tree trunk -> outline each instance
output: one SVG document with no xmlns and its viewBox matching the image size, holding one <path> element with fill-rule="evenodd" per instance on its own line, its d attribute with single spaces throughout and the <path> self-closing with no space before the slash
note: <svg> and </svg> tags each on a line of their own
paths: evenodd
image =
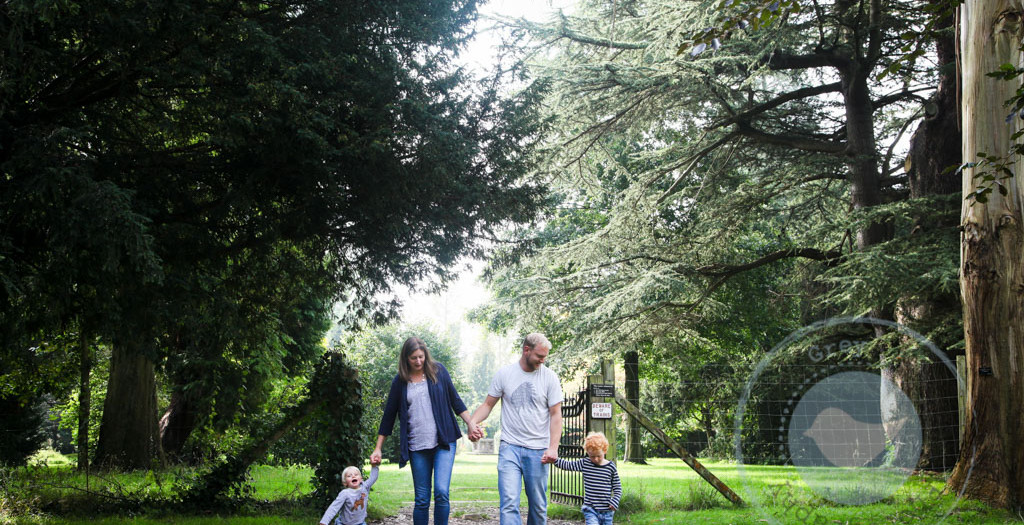
<svg viewBox="0 0 1024 525">
<path fill-rule="evenodd" d="M 98 441 L 96 463 L 106 468 L 137 469 L 151 468 L 155 462 L 160 465 L 164 463 L 160 444 L 157 417 L 155 370 L 154 362 L 146 356 L 140 345 L 115 344 L 112 349 L 110 375 Z"/>
<path fill-rule="evenodd" d="M 625 353 L 625 361 L 624 366 L 626 379 L 625 386 L 625 398 L 635 406 L 639 406 L 639 353 L 635 351 L 630 351 Z M 628 419 L 628 428 L 625 452 L 625 461 L 634 463 L 646 464 L 641 441 L 641 435 L 642 427 L 639 421 L 631 416 Z"/>
<path fill-rule="evenodd" d="M 169 406 L 159 422 L 159 429 L 162 448 L 165 454 L 172 459 L 180 455 L 188 438 L 195 427 L 198 420 L 198 416 L 195 404 L 189 396 L 182 392 L 180 388 L 176 388 L 171 394 Z"/>
<path fill-rule="evenodd" d="M 877 29 L 883 8 L 878 0 L 868 2 L 844 1 L 836 5 L 843 17 L 857 17 L 864 16 L 865 3 L 868 9 L 867 16 L 871 26 L 863 38 L 856 38 L 852 35 L 846 35 L 849 40 L 848 44 L 855 46 L 855 51 L 847 61 L 835 64 L 841 83 L 846 121 L 845 126 L 847 148 L 845 152 L 852 207 L 857 211 L 882 204 L 879 163 L 874 122 L 874 106 L 868 81 L 877 60 L 875 47 L 881 36 Z M 862 227 L 856 234 L 857 249 L 862 250 L 886 240 L 890 237 L 887 225 L 875 222 Z"/>
<path fill-rule="evenodd" d="M 904 360 L 895 368 L 893 380 L 909 398 L 917 410 L 921 426 L 922 438 L 920 454 L 917 464 L 918 468 L 937 471 L 947 471 L 953 468 L 959 454 L 959 428 L 956 377 L 946 364 L 936 359 L 930 360 Z"/>
<path fill-rule="evenodd" d="M 77 466 L 78 470 L 87 471 L 89 467 L 89 419 L 91 408 L 91 386 L 90 382 L 92 365 L 92 354 L 88 338 L 82 329 L 79 342 L 80 372 L 80 383 L 78 399 L 79 403 L 78 411 Z"/>
<path fill-rule="evenodd" d="M 1021 199 L 1024 182 L 1019 174 L 1006 181 L 1008 196 L 993 190 L 986 202 L 964 199 L 961 214 L 961 289 L 963 301 L 967 369 L 969 389 L 965 431 L 958 462 L 948 482 L 948 489 L 1001 507 L 1016 508 L 1024 503 L 1024 419 L 1019 415 L 1024 402 L 1024 328 L 1024 310 L 1021 296 L 1024 285 Z M 1008 147 L 1021 119 L 1015 118 L 1007 125 L 1005 102 L 1013 96 L 1021 80 L 1007 81 L 985 76 L 1005 63 L 1019 63 L 1021 0 L 967 0 L 961 8 L 963 160 L 975 161 L 980 152 L 1000 156 L 1011 156 Z M 983 181 L 976 177 L 987 170 L 982 166 L 962 170 L 964 196 L 972 194 Z M 1014 155 L 1011 169 L 1021 174 L 1021 160 Z"/>
<path fill-rule="evenodd" d="M 846 113 L 847 153 L 847 162 L 852 207 L 857 210 L 873 207 L 882 204 L 875 136 L 873 107 L 865 73 L 860 70 L 860 65 L 851 65 L 848 70 L 840 70 L 844 91 Z M 889 239 L 890 234 L 885 224 L 875 222 L 867 225 L 856 232 L 857 250 L 862 250 Z"/>
<path fill-rule="evenodd" d="M 954 70 L 956 43 L 951 33 L 940 33 L 936 40 L 936 54 L 940 68 L 939 84 L 935 94 L 926 104 L 924 119 L 912 137 L 907 166 L 910 198 L 958 194 L 962 191 L 960 176 L 949 168 L 960 164 L 961 144 L 957 91 L 959 77 Z M 893 370 L 895 383 L 907 394 L 918 409 L 923 439 L 918 468 L 943 471 L 952 469 L 959 454 L 959 443 L 956 377 L 944 363 L 928 360 L 903 360 Z M 921 299 L 907 298 L 901 300 L 897 316 L 899 321 L 920 333 L 926 333 L 951 319 L 960 319 L 960 299 L 958 294 L 950 293 Z M 931 218 L 916 221 L 913 230 L 918 235 L 945 229 L 951 231 L 958 226 L 959 219 L 957 211 L 950 208 L 947 220 L 935 221 Z M 946 16 L 936 24 L 937 31 L 952 28 L 952 16 Z M 957 341 L 933 341 L 938 347 L 947 350 Z M 930 4 L 937 6 L 947 0 L 929 0 Z"/>
</svg>

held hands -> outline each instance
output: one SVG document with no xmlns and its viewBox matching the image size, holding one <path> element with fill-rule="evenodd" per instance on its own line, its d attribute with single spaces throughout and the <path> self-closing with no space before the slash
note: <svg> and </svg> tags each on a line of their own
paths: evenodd
<svg viewBox="0 0 1024 525">
<path fill-rule="evenodd" d="M 370 462 L 372 466 L 379 466 L 382 461 L 382 455 L 381 450 L 377 447 L 372 453 L 370 457 Z"/>
<path fill-rule="evenodd" d="M 541 459 L 542 464 L 555 463 L 558 459 L 557 448 L 550 448 L 546 450 Z"/>
<path fill-rule="evenodd" d="M 478 425 L 470 422 L 467 426 L 468 439 L 472 442 L 476 442 L 483 438 L 485 434 L 484 430 Z"/>
</svg>

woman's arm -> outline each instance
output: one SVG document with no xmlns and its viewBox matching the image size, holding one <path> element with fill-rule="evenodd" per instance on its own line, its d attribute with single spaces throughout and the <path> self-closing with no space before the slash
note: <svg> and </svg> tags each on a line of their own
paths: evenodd
<svg viewBox="0 0 1024 525">
<path fill-rule="evenodd" d="M 400 398 L 401 398 L 401 379 L 396 375 L 393 381 L 388 394 L 378 433 L 380 435 L 386 436 L 391 434 L 393 429 L 395 420 L 398 414 Z"/>
<path fill-rule="evenodd" d="M 375 448 L 370 456 L 371 463 L 380 463 L 382 459 L 382 446 L 387 436 L 378 434 Z"/>
<path fill-rule="evenodd" d="M 392 433 L 396 416 L 399 408 L 400 388 L 400 378 L 396 375 L 393 381 L 386 401 L 379 428 L 376 446 L 371 456 L 371 461 L 375 460 L 379 462 L 381 459 L 381 452 L 383 443 L 386 437 Z"/>
</svg>

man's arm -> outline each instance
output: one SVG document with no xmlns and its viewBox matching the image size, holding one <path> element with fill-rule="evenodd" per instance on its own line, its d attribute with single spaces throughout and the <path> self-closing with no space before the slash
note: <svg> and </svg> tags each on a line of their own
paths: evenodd
<svg viewBox="0 0 1024 525">
<path fill-rule="evenodd" d="M 562 418 L 561 409 L 562 403 L 560 402 L 549 408 L 550 424 L 549 446 L 542 457 L 542 463 L 554 463 L 558 458 L 558 447 L 562 431 Z"/>
<path fill-rule="evenodd" d="M 466 424 L 467 437 L 472 440 L 473 436 L 476 434 L 477 425 L 473 423 L 470 412 L 468 410 L 464 410 L 462 413 L 458 414 L 460 418 L 464 420 Z"/>
<path fill-rule="evenodd" d="M 483 402 L 474 412 L 469 421 L 473 426 L 469 434 L 469 439 L 474 442 L 482 438 L 484 434 L 483 429 L 478 425 L 488 417 L 499 398 L 488 395 Z"/>
</svg>

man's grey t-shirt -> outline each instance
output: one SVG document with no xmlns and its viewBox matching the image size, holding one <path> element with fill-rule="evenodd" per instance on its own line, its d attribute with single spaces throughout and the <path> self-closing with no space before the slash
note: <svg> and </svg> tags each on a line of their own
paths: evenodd
<svg viewBox="0 0 1024 525">
<path fill-rule="evenodd" d="M 488 395 L 501 399 L 501 440 L 510 444 L 536 450 L 547 449 L 550 443 L 550 407 L 562 402 L 563 396 L 557 375 L 543 365 L 533 372 L 524 372 L 517 361 L 498 370 L 489 388 Z"/>
</svg>

